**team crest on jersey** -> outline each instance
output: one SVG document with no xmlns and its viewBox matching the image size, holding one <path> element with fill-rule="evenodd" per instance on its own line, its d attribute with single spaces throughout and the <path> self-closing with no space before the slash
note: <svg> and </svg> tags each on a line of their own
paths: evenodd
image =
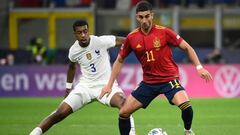
<svg viewBox="0 0 240 135">
<path fill-rule="evenodd" d="M 154 48 L 158 51 L 159 50 L 161 46 L 160 41 L 160 39 L 156 37 L 153 41 Z"/>
<path fill-rule="evenodd" d="M 92 57 L 91 53 L 87 53 L 86 56 L 89 61 L 90 59 L 91 61 Z"/>
</svg>

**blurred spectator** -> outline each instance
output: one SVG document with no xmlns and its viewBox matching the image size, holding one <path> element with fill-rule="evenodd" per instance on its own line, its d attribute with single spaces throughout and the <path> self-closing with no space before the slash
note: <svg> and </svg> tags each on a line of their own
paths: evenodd
<svg viewBox="0 0 240 135">
<path fill-rule="evenodd" d="M 27 48 L 27 51 L 28 49 L 31 53 L 31 62 L 37 64 L 46 64 L 47 57 L 46 56 L 47 49 L 43 44 L 43 39 L 39 37 L 34 37 L 30 40 L 30 44 Z"/>
<path fill-rule="evenodd" d="M 207 55 L 207 56 L 204 60 L 205 63 L 209 63 L 213 64 L 214 63 L 225 63 L 225 61 L 222 57 L 221 50 L 217 48 L 215 49 Z"/>
<path fill-rule="evenodd" d="M 5 57 L 7 58 L 1 58 L 0 61 L 0 65 L 10 65 L 8 66 L 14 65 L 15 61 L 15 58 L 13 54 L 9 54 Z"/>
<path fill-rule="evenodd" d="M 0 60 L 0 64 L 1 66 L 6 65 L 7 61 L 6 63 L 6 58 L 1 58 Z"/>
<path fill-rule="evenodd" d="M 6 61 L 7 63 L 5 64 L 10 65 L 14 65 L 15 63 L 15 58 L 13 54 L 8 54 L 6 57 Z"/>
</svg>

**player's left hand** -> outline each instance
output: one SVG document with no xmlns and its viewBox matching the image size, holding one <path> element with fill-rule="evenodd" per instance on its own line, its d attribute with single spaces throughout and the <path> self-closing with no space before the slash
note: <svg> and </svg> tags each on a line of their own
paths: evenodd
<svg viewBox="0 0 240 135">
<path fill-rule="evenodd" d="M 106 93 L 107 95 L 105 96 L 108 96 L 111 92 L 111 87 L 110 87 L 107 85 L 106 84 L 103 88 L 99 97 L 101 99 Z"/>
<path fill-rule="evenodd" d="M 206 69 L 202 68 L 203 69 L 199 69 L 198 72 L 199 76 L 204 79 L 207 81 L 205 82 L 208 82 L 212 80 L 212 76 L 211 75 Z"/>
</svg>

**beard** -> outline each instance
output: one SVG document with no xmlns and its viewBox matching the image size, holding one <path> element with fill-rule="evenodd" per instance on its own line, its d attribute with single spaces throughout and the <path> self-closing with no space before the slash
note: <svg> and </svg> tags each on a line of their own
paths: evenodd
<svg viewBox="0 0 240 135">
<path fill-rule="evenodd" d="M 151 25 L 148 23 L 143 23 L 141 26 L 144 31 L 147 32 L 149 31 L 147 30 L 149 30 Z"/>
</svg>

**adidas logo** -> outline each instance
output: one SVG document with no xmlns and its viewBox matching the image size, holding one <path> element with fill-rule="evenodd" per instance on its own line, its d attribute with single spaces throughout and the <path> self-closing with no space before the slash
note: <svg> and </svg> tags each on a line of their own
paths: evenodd
<svg viewBox="0 0 240 135">
<path fill-rule="evenodd" d="M 142 47 L 139 43 L 136 47 L 137 48 L 141 48 Z"/>
</svg>

